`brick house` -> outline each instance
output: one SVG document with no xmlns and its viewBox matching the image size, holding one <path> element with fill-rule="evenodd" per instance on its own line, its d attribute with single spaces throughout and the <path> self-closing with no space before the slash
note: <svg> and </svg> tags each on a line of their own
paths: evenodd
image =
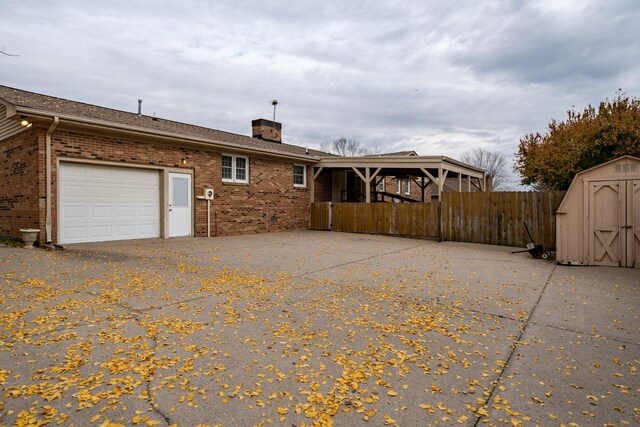
<svg viewBox="0 0 640 427">
<path fill-rule="evenodd" d="M 415 152 L 392 153 L 382 156 L 342 157 L 282 142 L 281 123 L 263 119 L 253 120 L 251 137 L 144 115 L 116 110 L 0 86 L 0 236 L 20 236 L 20 228 L 40 229 L 39 242 L 61 244 L 160 237 L 210 236 L 304 229 L 308 228 L 311 202 L 377 201 L 382 181 L 386 187 L 387 201 L 437 201 L 443 191 L 470 191 L 484 188 L 485 178 L 483 170 L 443 156 L 417 156 Z M 447 189 L 447 182 L 454 182 L 454 189 Z"/>
<path fill-rule="evenodd" d="M 253 137 L 245 136 L 134 113 L 125 112 L 0 86 L 0 235 L 19 236 L 22 228 L 40 229 L 40 242 L 67 243 L 158 237 L 222 235 L 308 228 L 310 196 L 310 168 L 324 153 L 281 142 L 281 124 L 261 118 L 252 122 Z M 213 200 L 205 199 L 205 190 L 213 189 Z"/>
</svg>

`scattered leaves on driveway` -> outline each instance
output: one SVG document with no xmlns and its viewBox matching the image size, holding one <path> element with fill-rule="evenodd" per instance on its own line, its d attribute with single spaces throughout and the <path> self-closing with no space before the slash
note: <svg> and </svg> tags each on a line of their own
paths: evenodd
<svg viewBox="0 0 640 427">
<path fill-rule="evenodd" d="M 515 408 L 501 394 L 515 387 L 520 372 L 498 379 L 507 369 L 508 361 L 495 358 L 498 353 L 531 345 L 503 327 L 521 325 L 528 315 L 520 299 L 498 298 L 512 317 L 490 315 L 467 309 L 462 301 L 470 296 L 456 289 L 453 279 L 445 274 L 398 271 L 370 271 L 366 280 L 346 277 L 342 280 L 291 277 L 284 272 L 266 277 L 226 267 L 222 256 L 209 257 L 207 263 L 159 257 L 156 265 L 144 268 L 123 263 L 78 263 L 74 272 L 51 254 L 43 255 L 51 266 L 50 272 L 38 277 L 4 267 L 0 320 L 0 388 L 0 422 L 21 426 L 65 425 L 79 419 L 99 427 L 182 425 L 184 413 L 213 426 L 231 412 L 240 425 L 249 420 L 255 425 L 332 426 L 337 418 L 353 424 L 390 425 L 472 425 L 478 418 L 482 424 L 524 425 L 548 422 L 562 416 L 548 412 L 548 419 L 537 420 Z M 614 361 L 619 369 L 611 379 L 611 395 L 639 392 L 628 378 L 636 378 L 638 359 L 632 362 Z M 544 385 L 541 393 L 522 397 L 532 405 L 542 406 L 555 397 L 555 385 Z M 620 405 L 615 408 L 632 422 L 639 419 L 638 409 Z M 575 415 L 568 425 L 589 425 L 590 412 Z M 589 393 L 581 384 L 574 384 L 594 406 L 603 398 Z M 576 367 L 568 360 L 559 376 L 571 376 Z M 596 369 L 608 361 L 599 361 L 590 367 Z"/>
</svg>

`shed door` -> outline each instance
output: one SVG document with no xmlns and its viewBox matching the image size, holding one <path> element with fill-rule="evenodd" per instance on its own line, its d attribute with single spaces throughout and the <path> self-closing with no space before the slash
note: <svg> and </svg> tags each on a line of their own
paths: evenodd
<svg viewBox="0 0 640 427">
<path fill-rule="evenodd" d="M 631 252 L 627 257 L 627 266 L 630 267 L 640 268 L 640 180 L 635 180 L 628 183 L 627 188 L 631 194 L 627 198 L 627 204 L 631 206 L 627 210 L 627 225 L 631 227 L 627 232 L 628 239 L 632 242 L 629 246 Z"/>
<path fill-rule="evenodd" d="M 624 222 L 624 215 L 625 189 L 624 181 L 599 181 L 597 182 L 589 182 L 589 265 L 621 266 L 621 253 L 623 248 L 620 227 Z"/>
<path fill-rule="evenodd" d="M 589 183 L 589 264 L 640 268 L 640 181 L 625 180 L 627 181 L 601 181 Z"/>
</svg>

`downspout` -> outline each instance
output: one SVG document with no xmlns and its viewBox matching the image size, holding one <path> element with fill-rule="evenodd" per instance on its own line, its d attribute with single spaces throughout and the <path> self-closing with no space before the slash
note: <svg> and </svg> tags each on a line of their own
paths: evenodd
<svg viewBox="0 0 640 427">
<path fill-rule="evenodd" d="M 52 222 L 51 218 L 52 204 L 52 192 L 51 161 L 51 137 L 53 132 L 60 122 L 58 116 L 54 116 L 53 121 L 46 133 L 45 163 L 46 197 L 45 231 L 46 243 L 52 243 Z"/>
</svg>

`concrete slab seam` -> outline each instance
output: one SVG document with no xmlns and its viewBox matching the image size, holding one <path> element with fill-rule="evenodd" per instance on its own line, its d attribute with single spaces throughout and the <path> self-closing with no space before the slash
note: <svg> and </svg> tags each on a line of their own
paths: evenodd
<svg viewBox="0 0 640 427">
<path fill-rule="evenodd" d="M 511 350 L 506 361 L 502 366 L 499 374 L 489 394 L 485 400 L 483 406 L 486 407 L 493 397 L 496 389 L 498 386 L 502 378 L 504 373 L 509 366 L 509 364 L 518 346 L 518 344 L 521 340 L 529 325 L 535 311 L 539 304 L 552 277 L 556 270 L 556 265 L 554 265 L 541 291 L 539 296 L 527 318 L 524 322 L 524 324 L 518 336 L 511 346 Z M 481 421 L 481 418 L 477 418 L 474 427 L 477 427 Z"/>
</svg>

